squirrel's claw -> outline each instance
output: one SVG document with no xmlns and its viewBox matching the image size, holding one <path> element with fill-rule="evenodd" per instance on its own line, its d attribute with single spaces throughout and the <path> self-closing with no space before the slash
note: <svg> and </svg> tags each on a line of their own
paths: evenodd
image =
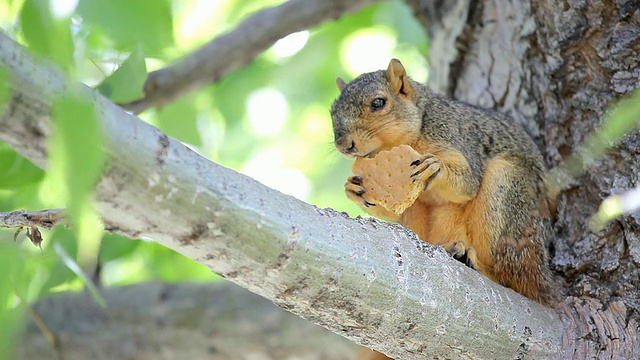
<svg viewBox="0 0 640 360">
<path fill-rule="evenodd" d="M 348 198 L 358 204 L 365 207 L 372 207 L 377 205 L 370 202 L 363 198 L 363 195 L 367 192 L 362 186 L 362 177 L 357 175 L 348 178 L 347 182 L 345 184 L 345 192 Z"/>
<path fill-rule="evenodd" d="M 409 165 L 417 169 L 409 176 L 418 179 L 425 181 L 425 189 L 429 187 L 429 185 L 440 173 L 442 165 L 442 161 L 434 155 L 430 154 L 426 154 L 414 161 Z"/>
<path fill-rule="evenodd" d="M 479 264 L 476 252 L 474 248 L 470 247 L 466 247 L 466 244 L 462 241 L 452 241 L 443 245 L 444 249 L 455 259 L 463 263 L 470 268 L 475 270 L 479 270 Z"/>
<path fill-rule="evenodd" d="M 348 178 L 348 182 L 349 182 L 356 185 L 361 185 L 362 183 L 362 177 L 358 175 L 355 175 Z"/>
</svg>

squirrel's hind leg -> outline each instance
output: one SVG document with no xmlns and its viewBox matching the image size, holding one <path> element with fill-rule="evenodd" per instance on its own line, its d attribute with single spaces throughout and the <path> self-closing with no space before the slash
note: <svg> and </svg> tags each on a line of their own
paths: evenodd
<svg viewBox="0 0 640 360">
<path fill-rule="evenodd" d="M 538 182 L 541 177 L 528 163 L 529 159 L 509 157 L 490 160 L 486 165 L 479 193 L 465 210 L 469 228 L 469 241 L 467 245 L 475 248 L 479 259 L 484 263 L 489 264 L 489 277 L 501 284 L 543 304 L 549 304 L 551 300 L 550 287 L 551 279 L 546 246 L 546 242 L 551 233 L 550 214 L 547 207 L 541 206 L 540 197 L 545 195 L 540 191 Z"/>
<path fill-rule="evenodd" d="M 453 258 L 460 261 L 470 268 L 478 271 L 483 274 L 487 276 L 490 274 L 485 265 L 482 264 L 478 258 L 477 254 L 475 249 L 471 247 L 467 247 L 464 241 L 451 241 L 441 246 L 453 257 Z"/>
</svg>

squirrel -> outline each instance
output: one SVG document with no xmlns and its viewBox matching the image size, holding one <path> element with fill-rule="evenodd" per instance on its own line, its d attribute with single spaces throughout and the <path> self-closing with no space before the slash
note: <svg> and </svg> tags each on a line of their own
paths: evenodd
<svg viewBox="0 0 640 360">
<path fill-rule="evenodd" d="M 528 134 L 509 117 L 501 113 L 446 98 L 407 76 L 405 69 L 399 60 L 393 58 L 386 69 L 360 75 L 348 84 L 339 77 L 336 81 L 340 94 L 331 107 L 336 148 L 348 158 L 375 156 L 378 152 L 405 144 L 414 148 L 421 156 L 407 165 L 414 169 L 413 177 L 427 185 L 413 205 L 399 215 L 378 206 L 368 196 L 362 184 L 368 180 L 357 174 L 348 178 L 344 188 L 347 197 L 375 217 L 399 223 L 414 231 L 422 240 L 444 248 L 454 257 L 492 280 L 540 303 L 550 306 L 554 299 L 550 290 L 551 274 L 548 264 L 547 241 L 552 233 L 552 220 L 555 215 L 555 201 L 549 197 L 544 180 L 546 169 L 541 152 Z M 381 355 L 370 359 L 386 359 Z"/>
</svg>

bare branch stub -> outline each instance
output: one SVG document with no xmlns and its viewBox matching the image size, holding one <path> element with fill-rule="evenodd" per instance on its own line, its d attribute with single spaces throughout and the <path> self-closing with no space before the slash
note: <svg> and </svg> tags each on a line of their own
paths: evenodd
<svg viewBox="0 0 640 360">
<path fill-rule="evenodd" d="M 0 227 L 11 228 L 18 228 L 18 234 L 21 227 L 27 227 L 31 228 L 36 227 L 40 227 L 50 229 L 59 224 L 63 223 L 64 219 L 63 209 L 48 209 L 46 210 L 30 212 L 23 210 L 8 212 L 0 212 Z"/>
<path fill-rule="evenodd" d="M 15 242 L 18 236 L 23 229 L 26 228 L 26 235 L 34 245 L 40 247 L 41 251 L 43 239 L 39 227 L 43 228 L 50 229 L 59 224 L 63 223 L 64 220 L 63 209 L 49 209 L 32 212 L 28 212 L 24 210 L 20 210 L 11 212 L 6 212 L 0 213 L 0 227 L 11 228 L 17 228 L 17 229 L 13 237 Z"/>
</svg>

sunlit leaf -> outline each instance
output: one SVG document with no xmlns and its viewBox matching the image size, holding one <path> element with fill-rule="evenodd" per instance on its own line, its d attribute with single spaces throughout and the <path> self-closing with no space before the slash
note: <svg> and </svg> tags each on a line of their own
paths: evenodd
<svg viewBox="0 0 640 360">
<path fill-rule="evenodd" d="M 102 226 L 95 212 L 93 197 L 94 188 L 100 175 L 105 159 L 105 155 L 102 149 L 102 134 L 93 104 L 76 96 L 74 92 L 68 91 L 63 97 L 54 103 L 53 108 L 54 132 L 52 136 L 51 156 L 51 170 L 53 187 L 59 192 L 61 200 L 67 204 L 67 213 L 79 240 L 77 258 L 85 270 L 90 271 L 97 266 L 97 261 L 102 233 Z"/>
<path fill-rule="evenodd" d="M 596 130 L 590 133 L 582 144 L 564 161 L 548 173 L 546 181 L 552 195 L 557 195 L 559 191 L 565 188 L 571 180 L 576 178 L 582 174 L 596 161 L 602 157 L 608 149 L 616 145 L 621 138 L 632 130 L 640 125 L 640 91 L 635 91 L 613 106 L 610 114 L 606 118 L 601 126 Z"/>
<path fill-rule="evenodd" d="M 69 214 L 72 219 L 80 219 L 82 212 L 90 211 L 91 195 L 101 171 L 105 158 L 102 148 L 102 134 L 94 107 L 91 103 L 80 99 L 69 93 L 53 104 L 53 117 L 55 128 L 52 138 L 51 159 L 51 165 L 52 171 L 56 172 L 60 187 L 64 190 Z"/>
<path fill-rule="evenodd" d="M 77 12 L 82 16 L 83 20 L 100 26 L 113 40 L 119 50 L 132 50 L 139 44 L 146 53 L 156 53 L 173 43 L 173 30 L 170 1 L 166 0 L 80 0 Z"/>
<path fill-rule="evenodd" d="M 100 93 L 117 103 L 123 103 L 142 98 L 144 95 L 143 89 L 144 83 L 147 77 L 147 73 L 144 56 L 140 47 L 136 48 L 125 61 L 121 64 L 119 68 L 103 81 L 97 88 Z"/>
<path fill-rule="evenodd" d="M 73 62 L 73 56 L 74 46 L 71 33 L 71 22 L 69 18 L 55 19 L 50 10 L 50 2 L 47 0 L 26 0 L 21 10 L 20 17 L 20 22 L 24 36 L 29 45 L 29 48 L 36 53 L 52 60 L 63 68 L 68 70 Z"/>
<path fill-rule="evenodd" d="M 211 270 L 199 263 L 185 256 L 159 244 L 150 242 L 145 244 L 139 248 L 147 253 L 147 258 L 152 260 L 153 265 L 150 269 L 157 279 L 168 282 L 175 282 L 188 280 L 195 281 L 214 280 L 218 278 Z"/>
</svg>

